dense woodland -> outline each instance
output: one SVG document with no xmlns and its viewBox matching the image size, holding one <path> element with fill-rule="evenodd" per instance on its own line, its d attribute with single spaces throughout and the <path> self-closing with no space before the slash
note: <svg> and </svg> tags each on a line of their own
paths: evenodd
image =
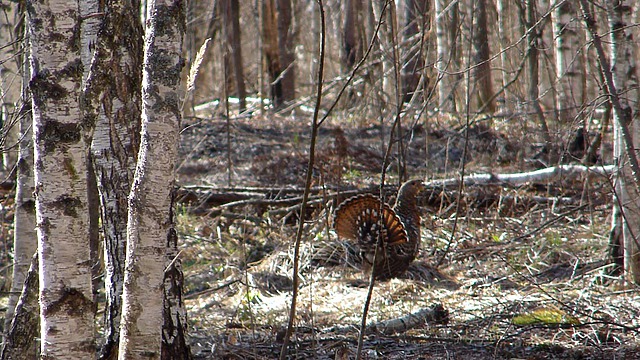
<svg viewBox="0 0 640 360">
<path fill-rule="evenodd" d="M 479 359 L 634 359 L 640 357 L 640 167 L 638 159 L 640 100 L 638 81 L 640 5 L 634 1 L 560 0 L 357 0 L 90 1 L 0 1 L 0 74 L 2 162 L 0 190 L 0 306 L 2 338 L 1 359 Z"/>
</svg>

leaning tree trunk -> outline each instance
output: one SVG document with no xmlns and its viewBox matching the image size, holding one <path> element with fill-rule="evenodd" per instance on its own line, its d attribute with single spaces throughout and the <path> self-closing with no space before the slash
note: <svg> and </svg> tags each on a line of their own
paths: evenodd
<svg viewBox="0 0 640 360">
<path fill-rule="evenodd" d="M 104 342 L 101 349 L 100 358 L 107 359 L 117 357 L 121 313 L 126 245 L 127 213 L 127 201 L 134 172 L 139 143 L 142 70 L 142 29 L 138 15 L 139 4 L 113 0 L 104 2 L 104 8 L 100 10 L 104 15 L 102 26 L 98 34 L 96 50 L 89 77 L 86 84 L 83 103 L 85 112 L 86 121 L 96 124 L 91 150 L 99 194 L 102 233 L 104 238 L 105 288 L 106 302 L 104 314 Z"/>
<path fill-rule="evenodd" d="M 89 220 L 90 232 L 89 237 L 92 268 L 92 275 L 93 301 L 97 303 L 98 293 L 102 287 L 102 263 L 100 253 L 100 233 L 99 229 L 100 207 L 96 178 L 90 156 L 88 170 L 88 198 Z M 96 49 L 95 45 L 98 31 L 102 17 L 94 16 L 100 11 L 99 6 L 100 0 L 83 0 L 79 2 L 79 9 L 81 20 L 81 36 L 80 40 L 81 52 L 80 50 L 83 67 L 83 87 L 89 74 L 94 53 Z"/>
<path fill-rule="evenodd" d="M 40 330 L 40 314 L 38 300 L 38 256 L 36 253 L 32 259 L 31 265 L 24 280 L 24 286 L 15 310 L 15 315 L 12 319 L 10 326 L 7 330 L 0 354 L 0 360 L 35 360 L 39 358 L 37 348 L 37 342 L 39 338 Z"/>
<path fill-rule="evenodd" d="M 171 208 L 179 132 L 180 113 L 179 94 L 180 76 L 184 61 L 181 54 L 182 42 L 186 26 L 185 1 L 150 1 L 147 6 L 142 91 L 142 124 L 140 150 L 129 200 L 128 230 L 119 354 L 119 359 L 161 359 L 163 332 L 170 331 L 169 337 L 176 338 L 176 329 L 169 329 L 163 326 L 163 283 L 167 263 L 165 259 L 166 248 L 175 234 Z"/>
<path fill-rule="evenodd" d="M 95 358 L 94 329 L 94 317 L 95 305 L 92 294 L 91 261 L 89 246 L 89 221 L 87 203 L 87 182 L 90 124 L 82 123 L 78 100 L 81 87 L 83 70 L 80 52 L 80 19 L 77 2 L 61 1 L 31 2 L 28 7 L 31 50 L 31 78 L 30 85 L 33 101 L 33 116 L 35 179 L 35 202 L 37 226 L 40 280 L 41 354 L 42 358 L 63 358 L 90 359 Z"/>
</svg>

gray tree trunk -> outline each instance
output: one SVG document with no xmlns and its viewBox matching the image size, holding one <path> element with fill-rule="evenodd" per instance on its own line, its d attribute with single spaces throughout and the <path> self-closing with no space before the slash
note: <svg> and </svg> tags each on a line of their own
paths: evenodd
<svg viewBox="0 0 640 360">
<path fill-rule="evenodd" d="M 556 101 L 558 108 L 558 119 L 564 123 L 570 123 L 576 119 L 585 101 L 585 79 L 582 50 L 580 50 L 582 37 L 580 31 L 579 20 L 577 16 L 577 5 L 569 1 L 558 0 L 561 2 L 556 8 L 553 14 L 553 27 L 557 84 L 556 91 Z"/>
<path fill-rule="evenodd" d="M 96 41 L 96 51 L 85 88 L 84 99 L 84 115 L 87 122 L 96 123 L 91 150 L 99 195 L 102 232 L 104 237 L 105 288 L 106 302 L 104 316 L 104 341 L 100 354 L 100 358 L 113 358 L 117 357 L 124 276 L 124 266 L 126 254 L 127 200 L 133 178 L 139 145 L 142 69 L 142 27 L 138 18 L 139 4 L 119 0 L 105 1 L 100 11 L 104 13 L 103 22 Z"/>
<path fill-rule="evenodd" d="M 20 39 L 23 28 L 18 25 L 24 13 L 23 7 L 16 2 L 6 2 L 0 5 L 0 13 L 2 17 L 0 23 L 0 59 L 0 112 L 0 152 L 2 156 L 0 167 L 7 171 L 12 170 L 18 157 L 18 143 L 19 139 L 18 120 L 16 113 L 16 108 L 21 95 L 20 85 L 21 81 L 21 62 L 23 58 L 20 54 Z"/>
<path fill-rule="evenodd" d="M 501 103 L 503 107 L 501 110 L 506 113 L 510 110 L 510 106 L 515 103 L 512 98 L 510 91 L 507 87 L 509 81 L 508 77 L 510 65 L 509 64 L 509 58 L 507 52 L 507 47 L 510 42 L 510 37 L 507 33 L 508 20 L 510 4 L 507 0 L 496 0 L 496 8 L 498 20 L 498 30 L 499 46 L 501 66 L 501 84 L 503 88 L 503 94 Z"/>
<path fill-rule="evenodd" d="M 455 76 L 448 73 L 457 69 L 453 66 L 455 64 L 454 60 L 455 54 L 454 39 L 451 38 L 453 24 L 450 15 L 457 11 L 457 5 L 447 8 L 448 1 L 444 0 L 434 0 L 436 41 L 437 52 L 436 67 L 438 74 L 437 86 L 438 94 L 438 108 L 447 112 L 456 112 L 455 92 L 454 92 Z"/>
<path fill-rule="evenodd" d="M 293 13 L 291 0 L 276 0 L 277 16 L 278 42 L 278 50 L 281 63 L 282 79 L 282 101 L 290 101 L 295 99 L 295 65 L 293 27 Z"/>
<path fill-rule="evenodd" d="M 493 93 L 492 79 L 490 57 L 490 50 L 488 38 L 487 15 L 487 0 L 472 0 L 474 5 L 473 8 L 473 34 L 472 41 L 474 49 L 473 60 L 474 69 L 473 76 L 475 84 L 477 105 L 477 109 L 481 109 L 485 112 L 493 113 L 495 109 L 495 103 L 492 99 Z"/>
<path fill-rule="evenodd" d="M 233 76 L 228 77 L 234 80 L 235 94 L 239 99 L 239 108 L 240 112 L 244 111 L 246 107 L 246 92 L 244 80 L 244 69 L 242 53 L 240 21 L 239 4 L 239 0 L 224 0 L 222 8 L 224 13 L 224 17 L 227 39 L 227 45 L 224 53 L 225 61 L 229 64 L 226 69 L 233 69 Z"/>
<path fill-rule="evenodd" d="M 188 343 L 187 330 L 187 317 L 186 308 L 183 299 L 184 277 L 181 265 L 181 261 L 178 257 L 178 237 L 176 231 L 172 229 L 168 235 L 166 259 L 166 269 L 164 275 L 164 301 L 163 305 L 162 360 L 188 360 L 192 359 L 191 351 Z M 173 211 L 172 211 L 170 215 L 173 222 Z"/>
<path fill-rule="evenodd" d="M 537 117 L 546 146 L 550 146 L 551 142 L 550 134 L 544 114 L 540 105 L 538 84 L 539 86 L 539 49 L 541 36 L 541 32 L 540 28 L 537 24 L 538 17 L 536 4 L 535 0 L 525 0 L 526 7 L 525 11 L 527 32 L 528 30 L 527 41 L 529 47 L 527 53 L 527 71 L 529 79 L 528 100 L 530 102 L 532 111 Z"/>
<path fill-rule="evenodd" d="M 292 50 L 292 31 L 291 27 L 292 19 L 292 13 L 291 0 L 267 0 L 263 2 L 262 27 L 263 49 L 265 56 L 267 71 L 271 85 L 271 97 L 276 108 L 280 107 L 287 101 L 293 100 L 295 96 L 295 74 L 293 62 L 294 58 Z"/>
</svg>

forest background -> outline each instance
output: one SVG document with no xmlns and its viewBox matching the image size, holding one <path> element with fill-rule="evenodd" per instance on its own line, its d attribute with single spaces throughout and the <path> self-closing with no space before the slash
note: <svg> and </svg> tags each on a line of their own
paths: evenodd
<svg viewBox="0 0 640 360">
<path fill-rule="evenodd" d="M 184 4 L 183 69 L 175 89 L 180 101 L 179 143 L 175 160 L 175 191 L 166 214 L 175 215 L 177 242 L 168 263 L 182 265 L 189 351 L 197 358 L 274 358 L 286 354 L 294 358 L 344 358 L 358 354 L 388 358 L 479 358 L 633 358 L 637 351 L 640 265 L 636 235 L 640 230 L 637 148 L 639 99 L 637 74 L 640 7 L 632 1 L 532 1 L 482 0 L 332 1 L 272 0 L 245 2 L 230 0 Z M 346 247 L 331 230 L 331 212 L 342 199 L 363 192 L 393 194 L 402 180 L 424 178 L 429 192 L 420 200 L 423 223 L 421 254 L 405 276 L 370 286 L 368 276 L 344 263 Z M 20 293 L 23 281 L 9 280 L 15 267 L 18 210 L 23 195 L 19 195 L 18 146 L 32 137 L 21 126 L 25 69 L 20 28 L 26 20 L 18 3 L 2 3 L 2 84 L 4 160 L 2 254 L 6 294 Z M 109 255 L 93 262 L 98 344 L 118 343 L 111 331 L 117 294 L 109 289 Z M 94 257 L 110 247 L 103 219 L 96 250 L 86 255 Z M 108 2 L 107 9 L 90 10 L 85 14 L 119 14 L 121 2 Z M 123 130 L 137 148 L 140 127 L 134 123 Z M 98 31 L 96 48 L 109 47 Z M 125 165 L 132 175 L 136 160 Z M 131 18 L 138 6 L 126 7 Z M 125 51 L 141 51 L 141 43 Z M 444 309 L 446 317 L 430 317 Z M 109 346 L 99 346 L 105 357 Z M 109 16 L 87 16 L 103 20 Z"/>
</svg>

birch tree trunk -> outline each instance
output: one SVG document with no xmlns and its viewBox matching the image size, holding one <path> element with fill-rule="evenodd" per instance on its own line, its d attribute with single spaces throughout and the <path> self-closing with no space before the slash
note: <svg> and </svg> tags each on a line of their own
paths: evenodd
<svg viewBox="0 0 640 360">
<path fill-rule="evenodd" d="M 510 106 L 515 103 L 512 98 L 510 90 L 507 87 L 509 80 L 507 77 L 509 73 L 509 58 L 507 54 L 507 47 L 510 42 L 510 36 L 508 36 L 507 31 L 508 17 L 510 13 L 510 3 L 506 0 L 496 0 L 496 8 L 498 20 L 497 24 L 498 26 L 499 49 L 500 53 L 501 69 L 501 84 L 503 88 L 503 101 L 498 103 L 503 107 L 501 110 L 506 113 L 510 111 Z"/>
<path fill-rule="evenodd" d="M 62 358 L 89 359 L 95 358 L 94 327 L 94 317 L 95 305 L 92 299 L 91 264 L 89 245 L 89 223 L 87 201 L 88 144 L 91 124 L 82 123 L 78 100 L 82 81 L 83 69 L 80 52 L 80 31 L 78 3 L 60 0 L 46 2 L 32 2 L 28 4 L 31 47 L 30 57 L 31 71 L 30 87 L 33 100 L 34 159 L 35 165 L 35 202 L 37 225 L 40 283 L 41 353 L 42 358 Z"/>
<path fill-rule="evenodd" d="M 551 146 L 551 139 L 550 134 L 545 117 L 540 104 L 539 97 L 539 49 L 542 29 L 537 24 L 538 18 L 536 0 L 525 0 L 525 21 L 528 34 L 527 37 L 528 46 L 527 57 L 527 71 L 529 79 L 528 98 L 532 111 L 536 116 L 541 128 L 542 136 L 547 146 Z"/>
<path fill-rule="evenodd" d="M 14 310 L 21 293 L 31 260 L 37 249 L 37 240 L 35 226 L 36 222 L 35 215 L 35 202 L 33 196 L 34 187 L 33 170 L 33 152 L 31 126 L 30 106 L 23 106 L 21 112 L 19 154 L 17 165 L 14 222 L 13 261 L 13 274 L 4 323 L 4 330 L 8 330 L 14 314 Z"/>
<path fill-rule="evenodd" d="M 435 19 L 437 52 L 436 67 L 438 74 L 438 81 L 437 85 L 438 91 L 438 108 L 447 112 L 456 112 L 456 106 L 454 88 L 454 76 L 447 73 L 454 70 L 453 63 L 453 55 L 454 53 L 453 42 L 450 36 L 450 29 L 449 12 L 457 11 L 457 7 L 448 10 L 447 5 L 448 1 L 444 0 L 434 0 L 435 8 Z"/>
<path fill-rule="evenodd" d="M 35 201 L 33 197 L 34 186 L 33 167 L 33 141 L 31 128 L 33 123 L 31 115 L 31 100 L 27 86 L 30 76 L 30 71 L 28 63 L 28 38 L 25 31 L 21 31 L 23 55 L 18 57 L 22 62 L 22 92 L 20 106 L 20 110 L 17 114 L 19 121 L 19 144 L 16 172 L 16 184 L 14 224 L 13 261 L 13 274 L 4 325 L 5 332 L 9 329 L 19 297 L 30 266 L 31 260 L 37 249 L 37 239 L 35 227 L 36 222 L 35 215 Z"/>
<path fill-rule="evenodd" d="M 90 235 L 90 250 L 92 262 L 92 276 L 93 300 L 97 303 L 98 292 L 102 286 L 102 276 L 101 278 L 102 267 L 100 253 L 100 234 L 99 230 L 100 204 L 95 174 L 92 164 L 92 158 L 90 155 L 88 170 L 88 200 Z M 81 56 L 83 67 L 83 74 L 82 79 L 84 84 L 90 71 L 91 63 L 96 47 L 96 42 L 97 34 L 102 17 L 95 14 L 99 14 L 99 0 L 81 0 L 79 3 L 79 9 L 81 20 L 81 36 L 80 40 L 81 48 Z"/>
<path fill-rule="evenodd" d="M 16 163 L 18 152 L 19 133 L 16 112 L 16 105 L 19 101 L 21 93 L 20 89 L 21 77 L 20 71 L 21 63 L 19 36 L 23 29 L 18 25 L 25 8 L 17 3 L 6 3 L 0 5 L 0 13 L 2 17 L 0 23 L 0 55 L 0 150 L 2 161 L 0 167 L 10 172 Z"/>
<path fill-rule="evenodd" d="M 160 359 L 163 324 L 163 283 L 166 264 L 165 258 L 166 248 L 174 232 L 171 205 L 179 131 L 180 109 L 178 89 L 180 82 L 180 75 L 184 62 L 181 53 L 181 47 L 186 26 L 185 1 L 150 1 L 147 5 L 142 90 L 142 119 L 141 140 L 136 169 L 129 199 L 127 242 L 119 355 L 119 359 Z"/>
<path fill-rule="evenodd" d="M 162 360 L 188 360 L 192 359 L 191 351 L 188 343 L 187 330 L 187 314 L 185 305 L 183 299 L 184 277 L 181 265 L 181 261 L 178 257 L 179 252 L 177 247 L 178 239 L 177 232 L 172 228 L 168 235 L 166 258 L 166 266 L 164 274 L 164 292 L 163 315 L 162 348 Z M 174 214 L 171 210 L 170 217 L 173 225 L 174 218 Z M 172 209 L 175 198 L 172 196 Z"/>
<path fill-rule="evenodd" d="M 0 360 L 34 360 L 39 359 L 37 346 L 39 337 L 39 332 L 40 319 L 38 299 L 38 280 L 39 276 L 38 267 L 38 256 L 36 253 L 32 259 L 31 265 L 28 271 L 20 297 L 15 310 L 15 315 L 11 320 L 11 325 L 6 333 L 0 354 Z"/>
<path fill-rule="evenodd" d="M 607 9 L 611 38 L 611 64 L 613 79 L 622 110 L 620 114 L 615 110 L 613 115 L 614 141 L 614 163 L 619 168 L 616 174 L 614 206 L 621 206 L 613 212 L 619 211 L 622 225 L 622 231 L 614 228 L 620 224 L 613 223 L 612 233 L 620 234 L 623 238 L 617 242 L 622 245 L 624 257 L 624 268 L 625 278 L 632 283 L 640 284 L 640 247 L 638 243 L 640 236 L 640 190 L 637 186 L 629 161 L 630 156 L 638 157 L 638 153 L 632 154 L 628 153 L 621 127 L 625 126 L 630 130 L 634 150 L 640 146 L 640 125 L 637 118 L 639 95 L 635 48 L 638 44 L 634 42 L 632 30 L 628 27 L 632 22 L 632 7 L 629 1 L 616 1 L 607 2 Z"/>
<path fill-rule="evenodd" d="M 582 38 L 579 23 L 576 18 L 577 12 L 576 4 L 574 4 L 570 1 L 559 0 L 560 2 L 554 10 L 552 23 L 553 25 L 557 84 L 556 93 L 556 100 L 558 108 L 558 117 L 561 122 L 565 123 L 569 123 L 577 117 L 585 100 L 585 79 L 583 59 L 580 40 Z"/>
<path fill-rule="evenodd" d="M 125 262 L 127 218 L 127 198 L 130 192 L 139 146 L 142 68 L 142 27 L 138 18 L 139 6 L 135 1 L 110 0 L 104 2 L 103 7 L 100 11 L 104 14 L 103 23 L 97 38 L 96 51 L 89 76 L 86 83 L 83 103 L 85 112 L 86 121 L 96 124 L 91 150 L 99 194 L 102 233 L 104 237 L 105 287 L 106 302 L 104 316 L 104 342 L 100 353 L 101 358 L 117 358 Z"/>
</svg>

